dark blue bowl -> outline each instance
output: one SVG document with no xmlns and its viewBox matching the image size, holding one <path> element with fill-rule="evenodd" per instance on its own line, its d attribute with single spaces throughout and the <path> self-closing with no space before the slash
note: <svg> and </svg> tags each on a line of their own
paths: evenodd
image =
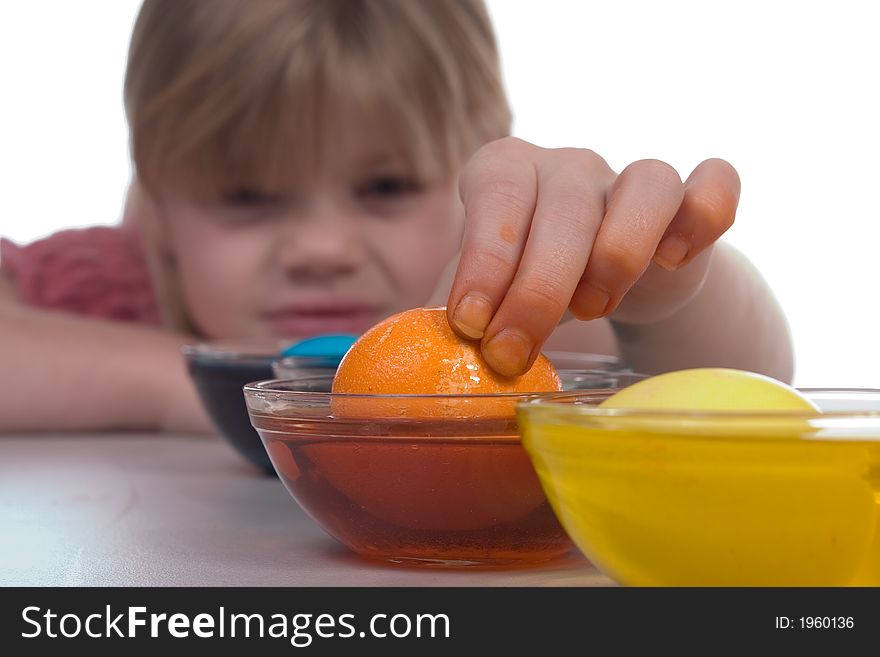
<svg viewBox="0 0 880 657">
<path fill-rule="evenodd" d="M 187 363 L 188 370 L 204 406 L 217 430 L 233 448 L 247 460 L 267 474 L 273 474 L 274 470 L 262 442 L 250 423 L 243 395 L 243 386 L 249 383 L 273 378 L 272 364 L 289 342 L 250 342 L 204 343 L 185 346 L 182 351 Z"/>
</svg>

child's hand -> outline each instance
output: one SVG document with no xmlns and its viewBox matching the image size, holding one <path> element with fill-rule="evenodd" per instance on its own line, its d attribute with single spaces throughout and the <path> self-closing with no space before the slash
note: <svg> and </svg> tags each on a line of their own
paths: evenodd
<svg viewBox="0 0 880 657">
<path fill-rule="evenodd" d="M 483 355 L 495 370 L 511 376 L 526 371 L 567 309 L 582 321 L 608 316 L 614 321 L 645 324 L 671 316 L 695 296 L 704 280 L 712 245 L 733 223 L 741 186 L 736 171 L 723 160 L 713 159 L 702 162 L 683 183 L 674 168 L 657 160 L 636 161 L 616 175 L 602 158 L 589 150 L 540 148 L 515 138 L 505 138 L 480 148 L 465 168 L 459 184 L 467 218 L 459 264 L 447 303 L 450 323 L 463 336 L 482 340 Z"/>
</svg>

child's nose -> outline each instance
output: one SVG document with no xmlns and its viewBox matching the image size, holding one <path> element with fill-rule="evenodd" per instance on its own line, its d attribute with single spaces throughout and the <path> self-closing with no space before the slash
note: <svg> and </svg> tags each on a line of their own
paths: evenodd
<svg viewBox="0 0 880 657">
<path fill-rule="evenodd" d="M 297 278 L 328 278 L 352 273 L 359 268 L 363 261 L 365 254 L 356 218 L 340 213 L 328 213 L 324 212 L 301 218 L 289 223 L 278 247 L 280 265 L 288 275 Z"/>
</svg>

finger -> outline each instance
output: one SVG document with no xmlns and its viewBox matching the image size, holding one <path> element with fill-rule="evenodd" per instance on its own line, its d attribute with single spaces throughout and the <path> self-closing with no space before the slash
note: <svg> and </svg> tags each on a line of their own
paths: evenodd
<svg viewBox="0 0 880 657">
<path fill-rule="evenodd" d="M 526 242 L 537 196 L 537 175 L 533 162 L 537 148 L 520 140 L 506 139 L 490 144 L 479 151 L 470 161 L 462 175 L 460 185 L 466 220 L 460 258 L 447 303 L 447 313 L 450 326 L 463 337 L 481 339 L 514 277 Z"/>
<path fill-rule="evenodd" d="M 576 317 L 583 320 L 594 319 L 611 313 L 626 293 L 646 270 L 656 250 L 658 242 L 680 206 L 684 192 L 680 178 L 675 170 L 667 164 L 656 160 L 642 160 L 630 164 L 616 179 L 604 216 L 584 273 L 574 293 L 570 307 Z"/>
<path fill-rule="evenodd" d="M 674 270 L 687 264 L 708 246 L 716 241 L 733 224 L 740 194 L 740 179 L 735 169 L 723 159 L 709 159 L 697 166 L 684 184 L 684 198 L 676 215 L 666 230 L 654 256 L 654 261 L 665 269 Z"/>
<path fill-rule="evenodd" d="M 585 267 L 605 210 L 605 192 L 614 175 L 601 158 L 588 151 L 557 151 L 547 164 L 538 166 L 538 183 L 539 195 L 522 258 L 515 276 L 488 328 L 482 346 L 482 354 L 491 367 L 502 374 L 510 376 L 522 374 L 529 368 L 566 310 Z"/>
</svg>

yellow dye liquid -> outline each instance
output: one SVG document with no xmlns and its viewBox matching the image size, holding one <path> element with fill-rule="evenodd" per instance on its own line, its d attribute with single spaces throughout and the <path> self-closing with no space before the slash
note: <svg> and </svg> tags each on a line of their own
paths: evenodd
<svg viewBox="0 0 880 657">
<path fill-rule="evenodd" d="M 622 418 L 594 417 L 574 423 L 537 414 L 522 419 L 523 441 L 556 514 L 579 548 L 597 567 L 621 584 L 640 586 L 880 586 L 880 445 L 873 441 L 803 438 L 801 424 L 780 422 L 764 435 L 754 426 L 731 433 L 720 426 L 709 434 L 652 427 L 645 419 L 628 424 Z"/>
</svg>

